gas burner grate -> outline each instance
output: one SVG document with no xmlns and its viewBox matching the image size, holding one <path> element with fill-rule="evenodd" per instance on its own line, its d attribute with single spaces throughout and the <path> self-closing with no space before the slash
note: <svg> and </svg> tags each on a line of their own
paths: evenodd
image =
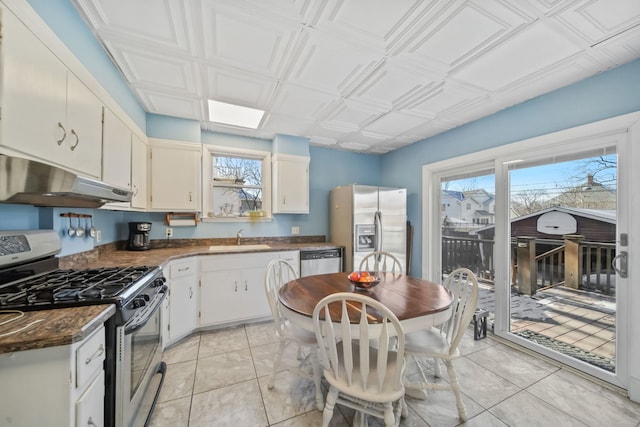
<svg viewBox="0 0 640 427">
<path fill-rule="evenodd" d="M 105 300 L 113 301 L 143 278 L 147 274 L 153 271 L 157 267 L 140 266 L 142 267 L 115 267 L 81 270 L 57 270 L 0 287 L 0 307 L 33 306 L 44 307 L 51 305 L 97 302 Z"/>
</svg>

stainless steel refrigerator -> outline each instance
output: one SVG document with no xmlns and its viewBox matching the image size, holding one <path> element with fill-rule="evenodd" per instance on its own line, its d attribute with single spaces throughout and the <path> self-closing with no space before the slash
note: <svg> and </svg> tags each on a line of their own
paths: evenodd
<svg viewBox="0 0 640 427">
<path fill-rule="evenodd" d="M 344 257 L 346 271 L 352 271 L 357 270 L 363 257 L 374 250 L 390 252 L 401 262 L 403 272 L 406 272 L 406 188 L 390 188 L 352 184 L 334 188 L 330 195 L 330 241 L 345 247 Z"/>
</svg>

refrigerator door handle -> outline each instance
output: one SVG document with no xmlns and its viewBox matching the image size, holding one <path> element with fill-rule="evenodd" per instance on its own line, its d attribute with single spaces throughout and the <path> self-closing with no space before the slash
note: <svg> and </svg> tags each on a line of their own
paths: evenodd
<svg viewBox="0 0 640 427">
<path fill-rule="evenodd" d="M 375 230 L 375 234 L 374 251 L 381 251 L 382 249 L 382 219 L 381 217 L 382 215 L 380 211 L 376 211 L 374 218 Z"/>
</svg>

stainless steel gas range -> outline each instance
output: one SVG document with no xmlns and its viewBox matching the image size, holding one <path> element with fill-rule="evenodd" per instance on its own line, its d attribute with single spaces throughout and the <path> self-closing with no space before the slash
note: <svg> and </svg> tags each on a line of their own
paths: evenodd
<svg viewBox="0 0 640 427">
<path fill-rule="evenodd" d="M 61 247 L 57 232 L 50 230 L 22 230 L 18 231 L 0 231 L 0 310 L 21 310 L 26 311 L 109 303 L 116 305 L 116 315 L 106 323 L 105 393 L 105 426 L 118 426 L 146 425 L 149 419 L 162 384 L 166 367 L 162 360 L 161 307 L 167 291 L 161 268 L 154 266 L 130 267 L 115 267 L 80 270 L 63 270 L 58 268 L 58 260 L 55 256 Z"/>
</svg>

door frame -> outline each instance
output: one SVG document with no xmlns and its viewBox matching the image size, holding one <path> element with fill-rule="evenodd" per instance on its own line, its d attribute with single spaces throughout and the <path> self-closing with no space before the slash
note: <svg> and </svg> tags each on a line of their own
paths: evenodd
<svg viewBox="0 0 640 427">
<path fill-rule="evenodd" d="M 570 151 L 574 147 L 578 150 L 586 149 L 583 143 L 587 139 L 595 144 L 609 137 L 616 144 L 618 157 L 618 192 L 621 203 L 618 207 L 617 233 L 624 231 L 629 232 L 629 245 L 626 249 L 629 254 L 629 267 L 627 283 L 617 286 L 616 345 L 616 373 L 612 374 L 589 366 L 584 363 L 548 350 L 549 354 L 564 363 L 617 386 L 627 389 L 631 400 L 640 401 L 640 367 L 628 362 L 640 358 L 640 343 L 630 337 L 640 336 L 640 310 L 631 310 L 632 306 L 640 307 L 640 286 L 629 287 L 635 282 L 633 277 L 640 277 L 640 270 L 632 267 L 640 264 L 640 250 L 634 251 L 634 247 L 639 247 L 640 223 L 630 221 L 630 212 L 640 212 L 640 200 L 632 200 L 632 182 L 640 182 L 640 168 L 628 167 L 640 163 L 640 111 L 576 127 L 433 163 L 422 165 L 422 277 L 439 282 L 441 274 L 440 178 L 471 170 L 486 170 L 491 167 L 495 168 L 496 191 L 496 213 L 501 212 L 503 216 L 508 213 L 509 179 L 507 168 L 500 165 L 506 161 L 517 159 L 519 154 L 551 150 Z M 509 278 L 507 269 L 500 269 L 495 271 L 496 301 L 496 335 L 506 338 L 523 346 L 545 354 L 538 345 L 509 333 L 508 301 Z M 510 256 L 506 225 L 496 223 L 494 257 L 508 260 Z"/>
</svg>

